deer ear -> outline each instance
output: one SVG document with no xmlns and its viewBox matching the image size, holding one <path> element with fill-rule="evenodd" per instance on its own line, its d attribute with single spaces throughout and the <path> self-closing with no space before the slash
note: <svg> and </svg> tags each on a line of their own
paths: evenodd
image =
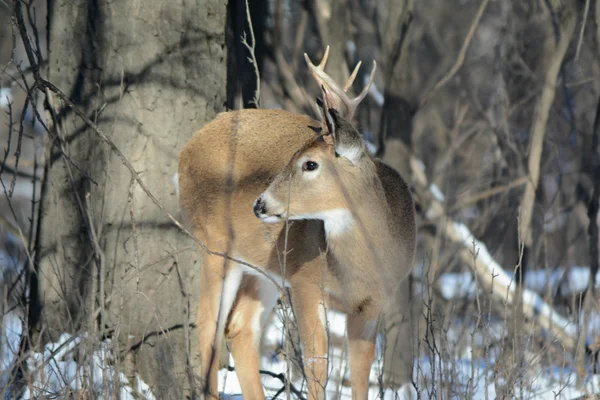
<svg viewBox="0 0 600 400">
<path fill-rule="evenodd" d="M 346 120 L 336 110 L 330 107 L 325 114 L 329 131 L 332 135 L 335 148 L 337 154 L 350 160 L 353 164 L 357 164 L 366 153 L 366 148 L 363 140 L 361 136 L 351 123 Z"/>
</svg>

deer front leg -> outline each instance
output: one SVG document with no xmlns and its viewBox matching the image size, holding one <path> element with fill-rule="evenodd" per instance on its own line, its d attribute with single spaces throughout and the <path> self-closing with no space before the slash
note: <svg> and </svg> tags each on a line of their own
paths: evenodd
<svg viewBox="0 0 600 400">
<path fill-rule="evenodd" d="M 308 400 L 320 400 L 325 398 L 325 386 L 327 378 L 327 339 L 325 327 L 325 309 L 323 305 L 323 296 L 319 282 L 312 277 L 294 276 L 291 282 L 292 301 L 299 331 L 299 335 L 303 345 L 303 363 L 308 385 Z"/>
<path fill-rule="evenodd" d="M 369 388 L 369 376 L 375 353 L 376 340 L 379 324 L 381 311 L 381 307 L 370 298 L 365 300 L 349 313 L 347 319 L 347 328 L 349 347 L 351 384 L 353 400 L 367 400 Z"/>
<path fill-rule="evenodd" d="M 218 375 L 219 357 L 224 331 L 224 326 L 238 290 L 242 276 L 242 272 L 236 264 L 229 262 L 221 256 L 205 255 L 204 262 L 202 267 L 201 288 L 197 314 L 197 326 L 199 339 L 201 390 L 201 399 L 218 398 Z"/>
<path fill-rule="evenodd" d="M 235 370 L 241 386 L 243 398 L 249 400 L 264 400 L 265 398 L 259 372 L 260 362 L 260 346 L 261 334 L 266 318 L 272 309 L 278 297 L 278 291 L 272 283 L 263 278 L 248 275 L 243 278 L 236 301 L 231 311 L 227 327 L 226 334 L 235 363 Z"/>
</svg>

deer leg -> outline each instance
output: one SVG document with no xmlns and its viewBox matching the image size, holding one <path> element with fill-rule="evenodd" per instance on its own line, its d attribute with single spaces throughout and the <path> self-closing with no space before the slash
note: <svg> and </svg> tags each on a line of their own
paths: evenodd
<svg viewBox="0 0 600 400">
<path fill-rule="evenodd" d="M 376 339 L 380 320 L 381 308 L 374 304 L 372 299 L 369 298 L 364 301 L 347 315 L 347 330 L 349 346 L 350 369 L 352 393 L 352 400 L 367 400 L 369 388 L 369 376 L 375 353 Z"/>
<path fill-rule="evenodd" d="M 309 400 L 325 399 L 325 387 L 327 376 L 327 339 L 325 327 L 325 309 L 323 305 L 324 297 L 319 280 L 314 280 L 314 274 L 306 274 L 299 272 L 290 279 L 293 306 L 298 326 L 298 332 L 303 345 L 303 360 L 304 370 L 308 385 L 308 396 Z"/>
<path fill-rule="evenodd" d="M 228 261 L 222 257 L 210 255 L 205 255 L 202 269 L 200 297 L 197 314 L 197 326 L 199 338 L 200 366 L 202 398 L 218 398 L 218 377 L 219 355 L 221 347 L 225 322 L 236 296 L 242 277 L 242 272 L 236 264 Z"/>
<path fill-rule="evenodd" d="M 253 400 L 264 400 L 265 398 L 259 372 L 260 364 L 260 343 L 262 329 L 268 315 L 274 306 L 278 296 L 278 292 L 274 285 L 265 279 L 254 276 L 246 275 L 243 279 L 236 301 L 231 312 L 226 330 L 226 334 L 235 363 L 235 370 L 241 386 L 244 399 Z"/>
</svg>

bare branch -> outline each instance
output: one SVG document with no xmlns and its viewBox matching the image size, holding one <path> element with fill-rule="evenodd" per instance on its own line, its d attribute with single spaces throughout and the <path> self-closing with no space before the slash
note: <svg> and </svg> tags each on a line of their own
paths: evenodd
<svg viewBox="0 0 600 400">
<path fill-rule="evenodd" d="M 435 224 L 449 242 L 460 246 L 459 255 L 462 261 L 471 267 L 473 274 L 477 275 L 478 283 L 490 293 L 497 302 L 512 304 L 515 299 L 515 286 L 500 264 L 496 262 L 483 243 L 476 239 L 464 224 L 453 221 L 444 211 L 444 206 L 433 195 L 421 161 L 411 155 L 410 161 L 414 187 L 420 198 L 430 199 L 429 206 L 424 210 L 423 214 L 426 219 Z M 575 350 L 576 340 L 575 327 L 535 293 L 530 290 L 523 290 L 523 311 L 526 317 L 536 321 L 545 330 L 552 333 L 568 351 Z M 472 252 L 474 241 L 478 252 L 478 257 L 474 259 Z"/>
<path fill-rule="evenodd" d="M 468 48 L 472 40 L 474 34 L 487 7 L 489 0 L 483 0 L 473 21 L 454 64 L 446 75 L 436 84 L 432 90 L 423 97 L 420 106 L 421 107 L 426 103 L 430 96 L 439 90 L 449 82 L 459 70 L 463 64 Z"/>
<path fill-rule="evenodd" d="M 584 9 L 582 24 L 577 45 L 575 57 L 575 61 L 578 61 L 582 44 L 583 44 L 583 39 L 587 20 L 590 6 L 590 0 L 586 0 L 585 4 Z"/>
<path fill-rule="evenodd" d="M 245 0 L 245 4 L 247 20 L 249 28 L 252 43 L 251 45 L 247 42 L 245 32 L 242 37 L 242 42 L 248 50 L 250 54 L 249 61 L 253 66 L 255 71 L 256 79 L 256 90 L 254 99 L 252 101 L 257 108 L 260 108 L 260 73 L 255 54 L 256 39 L 255 38 L 250 12 L 248 0 Z"/>
<path fill-rule="evenodd" d="M 520 213 L 519 230 L 525 245 L 530 246 L 532 242 L 531 222 L 535 198 L 535 192 L 538 185 L 540 173 L 540 165 L 549 112 L 554 100 L 556 84 L 563 61 L 575 29 L 576 17 L 574 11 L 568 14 L 564 22 L 559 41 L 555 48 L 553 37 L 549 37 L 546 42 L 548 48 L 547 53 L 551 60 L 548 66 L 541 95 L 534 114 L 528 162 L 529 181 L 526 186 L 520 207 Z"/>
</svg>

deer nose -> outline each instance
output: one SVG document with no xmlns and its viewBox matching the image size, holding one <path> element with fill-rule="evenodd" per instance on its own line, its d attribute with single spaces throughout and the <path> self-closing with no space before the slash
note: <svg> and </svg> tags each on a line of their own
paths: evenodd
<svg viewBox="0 0 600 400">
<path fill-rule="evenodd" d="M 266 206 L 263 199 L 263 198 L 262 194 L 254 203 L 254 207 L 253 208 L 255 216 L 260 218 L 261 214 L 266 214 Z"/>
</svg>

